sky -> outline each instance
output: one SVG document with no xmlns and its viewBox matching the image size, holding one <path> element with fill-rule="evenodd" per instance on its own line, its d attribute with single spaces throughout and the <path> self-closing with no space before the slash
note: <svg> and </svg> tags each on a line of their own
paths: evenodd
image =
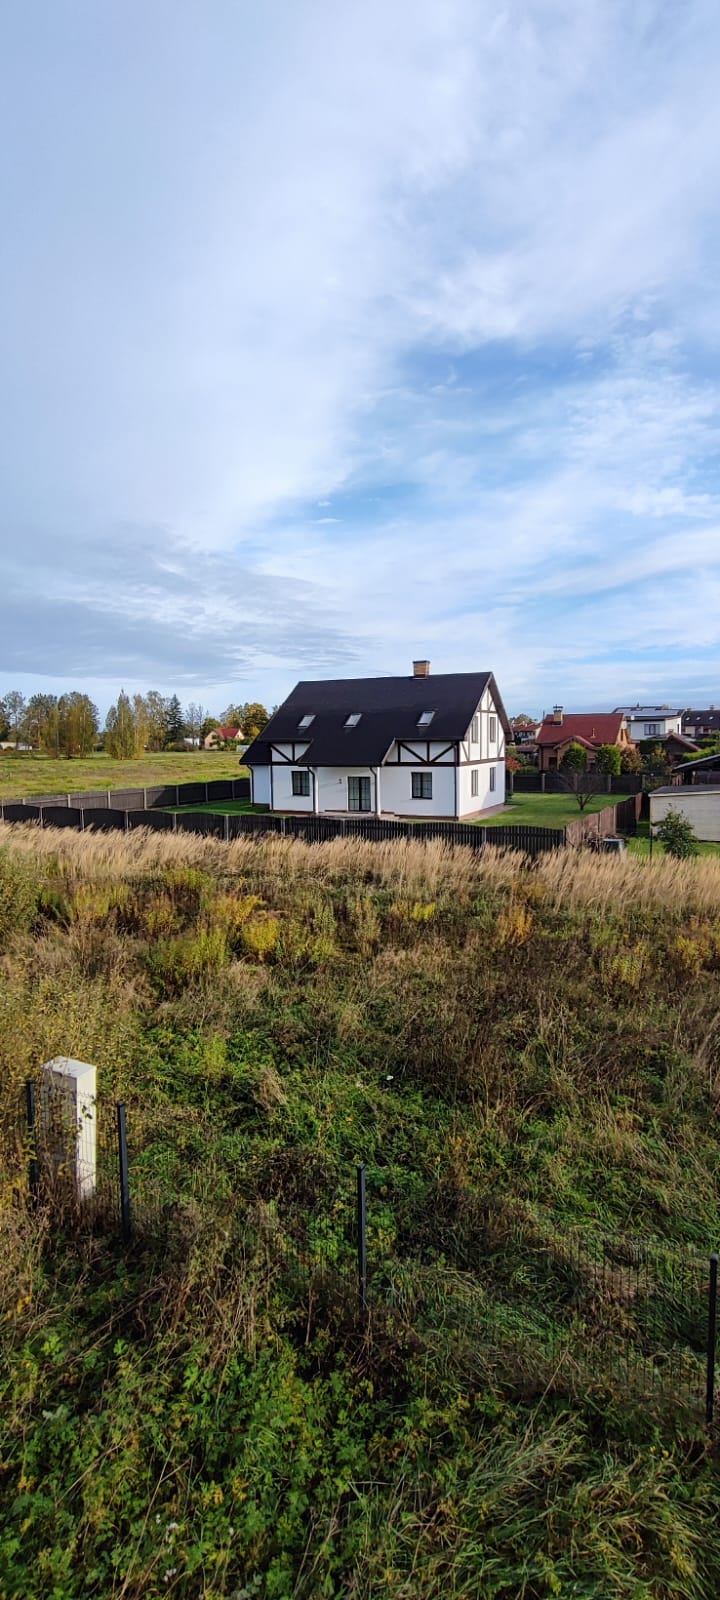
<svg viewBox="0 0 720 1600">
<path fill-rule="evenodd" d="M 231 701 L 280 702 L 298 679 L 409 672 L 416 656 L 431 658 L 433 671 L 493 670 L 509 712 L 610 707 L 634 701 L 720 704 L 720 36 L 716 0 L 492 0 L 263 0 L 5 0 L 0 26 L 0 689 L 86 689 L 104 712 L 119 690 L 157 688 L 219 711 Z"/>
</svg>

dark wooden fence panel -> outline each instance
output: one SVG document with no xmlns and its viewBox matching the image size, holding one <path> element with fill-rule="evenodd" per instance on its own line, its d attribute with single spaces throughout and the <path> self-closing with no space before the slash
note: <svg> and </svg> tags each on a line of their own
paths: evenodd
<svg viewBox="0 0 720 1600">
<path fill-rule="evenodd" d="M 224 837 L 225 827 L 225 817 L 211 812 L 181 812 L 176 814 L 176 831 L 187 831 L 199 834 Z"/>
<path fill-rule="evenodd" d="M 182 806 L 190 806 L 207 803 L 207 785 L 203 782 L 194 782 L 179 785 L 177 790 L 178 796 L 177 805 Z"/>
<path fill-rule="evenodd" d="M 45 826 L 82 828 L 83 816 L 81 809 L 76 807 L 51 806 L 42 808 L 42 821 Z"/>
<path fill-rule="evenodd" d="M 228 837 L 232 838 L 247 834 L 259 836 L 270 833 L 285 833 L 285 818 L 268 814 L 259 815 L 249 814 L 230 815 L 227 819 L 228 825 Z"/>
<path fill-rule="evenodd" d="M 116 808 L 93 808 L 83 811 L 83 818 L 84 830 L 103 831 L 119 830 L 124 831 L 126 827 L 127 812 Z"/>
<path fill-rule="evenodd" d="M 244 776 L 232 780 L 232 797 L 235 799 L 250 799 L 251 789 L 251 781 L 249 777 Z"/>
<path fill-rule="evenodd" d="M 36 805 L 25 805 L 20 802 L 4 802 L 0 808 L 0 814 L 5 822 L 24 822 L 41 819 L 41 808 Z"/>
<path fill-rule="evenodd" d="M 206 783 L 205 788 L 208 801 L 223 800 L 230 800 L 234 798 L 233 793 L 233 780 L 216 780 Z"/>
<path fill-rule="evenodd" d="M 177 785 L 161 785 L 148 787 L 144 791 L 144 809 L 153 809 L 157 807 L 173 807 L 177 805 Z"/>
<path fill-rule="evenodd" d="M 174 814 L 166 811 L 146 810 L 125 812 L 128 830 L 139 828 L 148 828 L 154 831 L 175 831 L 176 818 Z"/>
</svg>

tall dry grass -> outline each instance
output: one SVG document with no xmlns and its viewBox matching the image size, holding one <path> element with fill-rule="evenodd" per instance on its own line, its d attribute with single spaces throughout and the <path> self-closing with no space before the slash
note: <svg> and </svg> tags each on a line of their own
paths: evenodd
<svg viewBox="0 0 720 1600">
<path fill-rule="evenodd" d="M 258 839 L 243 836 L 229 843 L 189 833 L 159 833 L 140 829 L 128 834 L 42 829 L 33 824 L 0 824 L 0 846 L 39 862 L 51 863 L 75 880 L 142 877 L 168 866 L 192 866 L 217 876 L 248 877 L 261 886 L 306 880 L 314 885 L 353 881 L 386 886 L 398 894 L 434 896 L 441 891 L 509 891 L 530 875 L 546 903 L 559 909 L 583 908 L 601 917 L 633 908 L 678 913 L 690 910 L 711 914 L 720 912 L 720 858 L 706 857 L 680 863 L 663 856 L 652 861 L 630 856 L 601 856 L 573 849 L 548 854 L 533 862 L 513 851 L 488 848 L 481 853 L 437 841 L 388 841 L 381 844 L 350 837 L 316 845 L 271 835 Z"/>
</svg>

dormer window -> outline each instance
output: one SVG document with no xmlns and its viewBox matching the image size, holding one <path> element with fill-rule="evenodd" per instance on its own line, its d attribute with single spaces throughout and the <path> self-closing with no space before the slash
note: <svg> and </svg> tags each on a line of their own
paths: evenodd
<svg viewBox="0 0 720 1600">
<path fill-rule="evenodd" d="M 355 712 L 348 715 L 343 726 L 347 729 L 351 729 L 357 726 L 361 718 L 362 713 L 358 712 Z"/>
<path fill-rule="evenodd" d="M 423 711 L 418 718 L 417 726 L 422 729 L 428 728 L 432 722 L 435 714 L 434 710 Z"/>
<path fill-rule="evenodd" d="M 311 713 L 303 715 L 298 724 L 298 730 L 305 730 L 310 727 L 310 726 L 314 720 L 315 714 Z"/>
</svg>

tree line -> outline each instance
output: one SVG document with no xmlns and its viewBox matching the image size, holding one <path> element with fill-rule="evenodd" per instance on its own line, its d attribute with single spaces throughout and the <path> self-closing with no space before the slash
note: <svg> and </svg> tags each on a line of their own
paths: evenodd
<svg viewBox="0 0 720 1600">
<path fill-rule="evenodd" d="M 187 741 L 199 749 L 209 733 L 218 728 L 237 728 L 248 742 L 261 732 L 271 715 L 259 701 L 227 706 L 218 719 L 199 703 L 191 702 L 183 707 L 177 694 L 168 697 L 155 690 L 130 696 L 123 690 L 108 711 L 103 730 L 97 707 L 88 695 L 73 690 L 58 696 L 38 692 L 27 699 L 19 690 L 9 690 L 0 700 L 0 741 L 61 757 L 87 756 L 100 749 L 117 759 L 186 747 Z"/>
</svg>

